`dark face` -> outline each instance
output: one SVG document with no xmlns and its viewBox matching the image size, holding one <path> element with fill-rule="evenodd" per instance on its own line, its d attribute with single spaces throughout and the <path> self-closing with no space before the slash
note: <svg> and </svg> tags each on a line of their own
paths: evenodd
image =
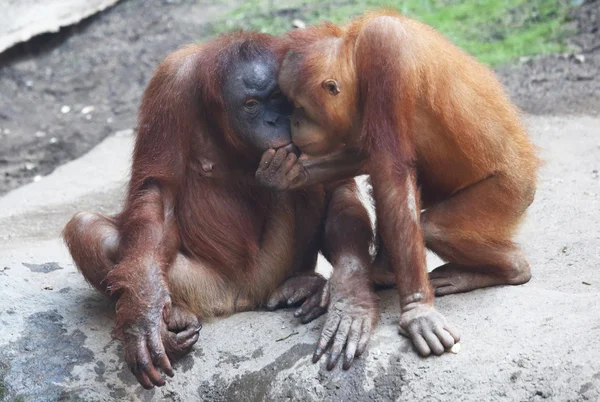
<svg viewBox="0 0 600 402">
<path fill-rule="evenodd" d="M 222 91 L 229 120 L 234 132 L 248 144 L 260 152 L 273 148 L 278 148 L 291 144 L 290 121 L 293 107 L 281 93 L 277 84 L 277 66 L 274 59 L 263 58 L 240 63 L 235 67 L 222 87 Z"/>
</svg>

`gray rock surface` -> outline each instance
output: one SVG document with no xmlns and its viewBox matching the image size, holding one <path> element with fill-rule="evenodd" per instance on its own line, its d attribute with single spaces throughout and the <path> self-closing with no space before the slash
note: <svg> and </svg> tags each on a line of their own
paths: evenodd
<svg viewBox="0 0 600 402">
<path fill-rule="evenodd" d="M 127 177 L 132 138 L 128 131 L 110 137 L 85 156 L 63 166 L 40 181 L 18 189 L 0 198 L 0 400 L 13 401 L 83 400 L 90 401 L 134 400 L 148 401 L 301 400 L 385 401 L 389 400 L 468 401 L 561 401 L 600 400 L 600 253 L 598 249 L 600 242 L 600 119 L 589 117 L 568 118 L 528 117 L 527 122 L 545 160 L 537 196 L 519 237 L 531 259 L 534 278 L 525 286 L 488 289 L 437 299 L 438 308 L 463 331 L 461 352 L 422 360 L 413 351 L 408 341 L 397 334 L 397 298 L 392 290 L 381 293 L 383 316 L 367 353 L 348 371 L 327 372 L 322 364 L 312 365 L 310 359 L 323 319 L 308 325 L 297 324 L 290 311 L 244 313 L 205 324 L 193 353 L 176 364 L 176 376 L 162 388 L 146 392 L 138 385 L 124 363 L 121 345 L 112 337 L 113 306 L 84 283 L 59 238 L 59 232 L 73 213 L 84 208 L 110 213 L 118 211 Z"/>
<path fill-rule="evenodd" d="M 15 44 L 26 41 L 37 35 L 48 32 L 56 32 L 62 27 L 76 23 L 87 17 L 105 9 L 114 4 L 119 0 L 0 0 L 0 43 L 0 53 Z"/>
</svg>

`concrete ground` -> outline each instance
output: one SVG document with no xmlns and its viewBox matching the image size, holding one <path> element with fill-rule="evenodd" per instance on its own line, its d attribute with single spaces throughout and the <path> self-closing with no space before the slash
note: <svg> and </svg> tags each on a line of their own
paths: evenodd
<svg viewBox="0 0 600 402">
<path fill-rule="evenodd" d="M 0 400 L 13 401 L 83 400 L 88 401 L 135 400 L 149 401 L 304 400 L 385 401 L 389 400 L 472 401 L 561 401 L 600 400 L 600 213 L 600 117 L 527 117 L 527 123 L 544 159 L 539 189 L 519 238 L 531 259 L 534 278 L 524 286 L 487 289 L 438 299 L 437 307 L 462 330 L 461 353 L 421 359 L 413 351 L 408 341 L 397 334 L 398 303 L 394 291 L 381 292 L 383 314 L 367 353 L 348 371 L 327 372 L 322 364 L 314 365 L 309 361 L 324 318 L 305 326 L 297 323 L 290 311 L 242 313 L 204 325 L 199 342 L 191 354 L 176 364 L 176 376 L 163 388 L 147 391 L 141 388 L 126 368 L 120 343 L 112 337 L 114 307 L 91 289 L 76 270 L 58 234 L 73 213 L 86 208 L 109 213 L 117 211 L 122 199 L 133 138 L 128 130 L 109 137 L 84 157 L 62 166 L 40 181 L 20 188 L 0 198 Z"/>
</svg>

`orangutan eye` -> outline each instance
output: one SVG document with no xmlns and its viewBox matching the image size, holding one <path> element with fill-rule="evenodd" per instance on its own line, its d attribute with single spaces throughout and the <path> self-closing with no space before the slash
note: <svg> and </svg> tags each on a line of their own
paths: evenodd
<svg viewBox="0 0 600 402">
<path fill-rule="evenodd" d="M 281 91 L 277 90 L 278 91 L 273 92 L 270 97 L 271 100 L 276 101 L 280 100 L 283 97 Z"/>
<path fill-rule="evenodd" d="M 338 81 L 334 79 L 328 79 L 324 81 L 323 80 L 322 87 L 328 90 L 331 95 L 337 95 L 341 92 Z"/>
<path fill-rule="evenodd" d="M 248 99 L 250 100 L 246 100 L 246 102 L 244 104 L 245 107 L 248 108 L 253 108 L 255 107 L 260 103 L 254 99 Z"/>
</svg>

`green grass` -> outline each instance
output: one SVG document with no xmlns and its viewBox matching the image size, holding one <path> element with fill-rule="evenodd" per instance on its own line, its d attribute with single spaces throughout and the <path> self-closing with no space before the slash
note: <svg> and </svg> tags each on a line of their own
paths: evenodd
<svg viewBox="0 0 600 402">
<path fill-rule="evenodd" d="M 568 35 L 565 22 L 570 8 L 582 0 L 397 0 L 339 0 L 335 1 L 299 0 L 282 1 L 268 0 L 247 0 L 214 26 L 218 32 L 237 28 L 250 29 L 275 34 L 280 34 L 292 28 L 292 21 L 297 18 L 309 24 L 328 21 L 340 24 L 365 11 L 385 7 L 394 8 L 407 15 L 422 21 L 436 28 L 453 42 L 485 63 L 496 66 L 510 62 L 522 56 L 562 52 L 567 50 L 564 38 Z"/>
</svg>

